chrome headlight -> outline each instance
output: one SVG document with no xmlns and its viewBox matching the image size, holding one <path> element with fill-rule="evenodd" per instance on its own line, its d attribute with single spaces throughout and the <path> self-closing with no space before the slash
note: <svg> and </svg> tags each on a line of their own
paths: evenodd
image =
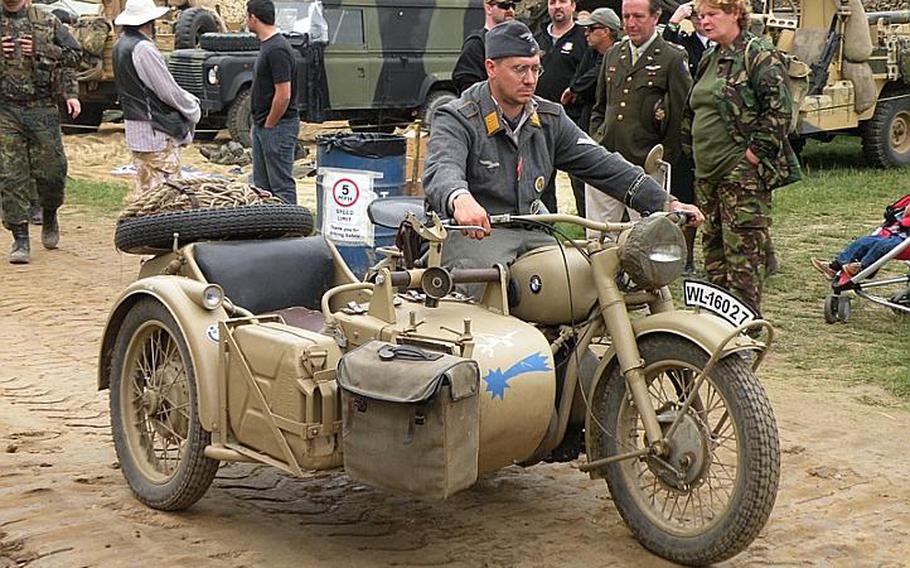
<svg viewBox="0 0 910 568">
<path fill-rule="evenodd" d="M 218 69 L 219 71 L 218 65 L 214 65 L 214 66 L 208 69 L 206 76 L 207 82 L 211 85 L 217 85 L 219 81 L 218 76 Z"/>
<path fill-rule="evenodd" d="M 203 307 L 209 310 L 214 310 L 221 306 L 224 301 L 224 291 L 218 284 L 209 284 L 203 291 L 201 299 Z"/>
<path fill-rule="evenodd" d="M 681 230 L 675 223 L 665 216 L 653 216 L 641 220 L 634 227 L 623 234 L 620 240 L 620 258 L 622 267 L 636 285 L 645 289 L 656 289 L 668 284 L 678 277 L 684 271 L 687 249 L 685 239 Z"/>
</svg>

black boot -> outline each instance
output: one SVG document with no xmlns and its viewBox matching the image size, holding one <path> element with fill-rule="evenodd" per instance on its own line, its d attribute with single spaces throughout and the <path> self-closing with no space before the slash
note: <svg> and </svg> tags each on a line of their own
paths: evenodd
<svg viewBox="0 0 910 568">
<path fill-rule="evenodd" d="M 57 218 L 57 209 L 43 209 L 42 242 L 43 246 L 47 249 L 56 249 L 59 241 L 59 228 Z"/>
<path fill-rule="evenodd" d="M 16 226 L 11 230 L 14 240 L 9 257 L 9 262 L 13 264 L 25 264 L 29 262 L 30 258 L 30 247 L 29 240 L 28 223 L 24 223 Z"/>
<path fill-rule="evenodd" d="M 41 225 L 43 220 L 42 217 L 42 208 L 38 203 L 34 202 L 30 202 L 29 211 L 29 222 L 34 225 Z"/>
</svg>

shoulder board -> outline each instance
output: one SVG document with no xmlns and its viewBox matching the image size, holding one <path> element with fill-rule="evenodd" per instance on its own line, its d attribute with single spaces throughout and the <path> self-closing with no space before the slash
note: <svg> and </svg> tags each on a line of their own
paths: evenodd
<svg viewBox="0 0 910 568">
<path fill-rule="evenodd" d="M 466 118 L 470 118 L 479 114 L 479 109 L 478 105 L 474 102 L 469 100 L 460 105 L 457 110 L 461 114 Z"/>
<path fill-rule="evenodd" d="M 561 105 L 548 100 L 537 97 L 534 97 L 538 105 L 537 110 L 538 114 L 559 115 L 562 109 Z"/>
<path fill-rule="evenodd" d="M 670 47 L 675 49 L 678 51 L 684 52 L 685 51 L 684 47 L 678 44 L 668 41 L 664 42 Z"/>
</svg>

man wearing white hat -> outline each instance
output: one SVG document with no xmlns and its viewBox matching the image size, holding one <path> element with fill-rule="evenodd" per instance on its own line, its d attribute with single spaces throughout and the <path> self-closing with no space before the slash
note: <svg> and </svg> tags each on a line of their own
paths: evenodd
<svg viewBox="0 0 910 568">
<path fill-rule="evenodd" d="M 123 33 L 113 48 L 113 63 L 116 85 L 125 121 L 127 146 L 132 152 L 134 164 L 137 170 L 136 191 L 137 196 L 173 177 L 179 177 L 180 169 L 179 148 L 192 141 L 195 125 L 200 117 L 200 106 L 197 98 L 177 85 L 154 41 L 156 19 L 167 13 L 170 8 L 157 6 L 153 0 L 127 0 L 125 8 L 115 20 L 115 24 L 123 27 Z"/>
</svg>

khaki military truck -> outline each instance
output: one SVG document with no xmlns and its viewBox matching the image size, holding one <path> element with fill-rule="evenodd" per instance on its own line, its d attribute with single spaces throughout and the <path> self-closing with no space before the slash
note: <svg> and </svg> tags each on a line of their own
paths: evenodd
<svg viewBox="0 0 910 568">
<path fill-rule="evenodd" d="M 373 0 L 277 0 L 276 23 L 297 54 L 297 89 L 302 121 L 315 123 L 331 120 L 346 120 L 357 129 L 391 129 L 419 118 L 428 123 L 437 107 L 457 97 L 451 75 L 465 36 L 483 25 L 482 0 L 387 0 L 379 4 Z M 204 121 L 212 128 L 227 128 L 235 140 L 248 146 L 250 142 L 250 98 L 254 64 L 259 47 L 258 39 L 251 34 L 204 34 L 199 49 L 178 50 L 170 55 L 169 67 L 179 85 L 200 98 Z"/>
<path fill-rule="evenodd" d="M 841 133 L 861 136 L 864 155 L 869 163 L 881 167 L 896 167 L 910 165 L 910 10 L 871 11 L 859 0 L 778 0 L 772 4 L 768 2 L 755 16 L 780 50 L 795 56 L 810 66 L 808 90 L 799 103 L 799 115 L 795 133 L 797 147 L 808 137 L 826 141 Z"/>
<path fill-rule="evenodd" d="M 79 117 L 63 127 L 66 133 L 81 133 L 93 131 L 100 125 L 104 111 L 118 107 L 112 62 L 112 48 L 119 32 L 112 23 L 125 6 L 125 0 L 65 0 L 39 5 L 44 9 L 50 10 L 66 23 L 83 48 L 83 58 L 77 74 L 82 111 Z M 197 47 L 203 34 L 241 29 L 245 22 L 245 0 L 157 0 L 157 4 L 170 6 L 172 10 L 156 23 L 156 45 L 161 52 L 167 54 L 176 49 Z"/>
</svg>

